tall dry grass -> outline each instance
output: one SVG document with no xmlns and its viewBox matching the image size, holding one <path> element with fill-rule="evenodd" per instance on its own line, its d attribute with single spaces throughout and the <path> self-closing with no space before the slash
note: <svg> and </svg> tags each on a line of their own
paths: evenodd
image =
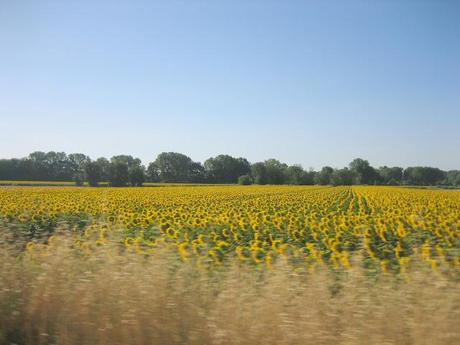
<svg viewBox="0 0 460 345">
<path fill-rule="evenodd" d="M 233 263 L 214 269 L 197 269 L 193 262 L 181 263 L 174 254 L 163 251 L 151 257 L 121 252 L 116 245 L 107 245 L 98 249 L 90 257 L 73 248 L 71 239 L 66 236 L 58 236 L 48 250 L 39 254 L 18 251 L 16 246 L 3 239 L 0 244 L 0 344 L 32 344 L 88 345 L 137 344 L 350 344 L 460 344 L 460 304 L 459 283 L 443 274 L 420 268 L 412 268 L 404 278 L 392 275 L 370 276 L 363 269 L 355 268 L 343 273 L 331 273 L 326 267 L 319 267 L 313 272 L 281 262 L 277 263 L 272 269 L 243 266 Z"/>
</svg>

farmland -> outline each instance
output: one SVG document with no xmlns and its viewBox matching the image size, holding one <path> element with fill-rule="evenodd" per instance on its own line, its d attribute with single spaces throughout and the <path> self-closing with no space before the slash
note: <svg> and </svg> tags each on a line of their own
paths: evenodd
<svg viewBox="0 0 460 345">
<path fill-rule="evenodd" d="M 230 256 L 249 263 L 268 265 L 282 255 L 293 261 L 309 264 L 325 263 L 334 267 L 349 268 L 351 257 L 358 254 L 364 258 L 367 264 L 382 271 L 403 270 L 413 255 L 418 254 L 434 268 L 440 266 L 455 270 L 460 268 L 459 254 L 460 240 L 460 193 L 453 191 L 424 190 L 389 187 L 329 187 L 255 186 L 249 187 L 225 186 L 185 187 L 170 187 L 125 189 L 29 188 L 0 190 L 0 214 L 5 222 L 19 222 L 30 235 L 29 249 L 47 233 L 49 237 L 60 220 L 79 225 L 82 230 L 75 233 L 75 242 L 88 251 L 93 245 L 103 245 L 107 237 L 114 231 L 121 236 L 125 247 L 136 252 L 147 254 L 162 246 L 172 246 L 176 248 L 181 260 L 196 259 L 207 263 L 220 264 Z"/>
<path fill-rule="evenodd" d="M 396 187 L 350 186 L 222 186 L 165 185 L 151 188 L 0 187 L 0 242 L 2 265 L 0 280 L 0 343 L 37 344 L 140 344 L 262 344 L 269 343 L 288 344 L 419 343 L 441 344 L 458 342 L 460 335 L 456 328 L 459 320 L 460 300 L 457 293 L 460 268 L 460 192 Z"/>
</svg>

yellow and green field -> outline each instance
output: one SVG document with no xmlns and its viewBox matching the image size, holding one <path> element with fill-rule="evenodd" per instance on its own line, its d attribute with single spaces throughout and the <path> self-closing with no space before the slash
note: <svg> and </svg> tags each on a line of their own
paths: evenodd
<svg viewBox="0 0 460 345">
<path fill-rule="evenodd" d="M 384 271 L 403 271 L 414 255 L 419 256 L 433 268 L 441 267 L 456 270 L 460 270 L 460 192 L 386 187 L 356 186 L 352 187 L 286 186 L 184 186 L 180 187 L 136 188 L 117 189 L 107 188 L 0 188 L 0 215 L 5 223 L 17 222 L 33 230 L 34 234 L 46 233 L 50 235 L 57 223 L 64 221 L 80 225 L 81 231 L 75 233 L 75 241 L 85 252 L 98 245 L 103 245 L 114 232 L 121 237 L 125 248 L 138 253 L 149 254 L 161 247 L 174 246 L 181 260 L 196 259 L 198 263 L 219 264 L 231 256 L 247 263 L 269 265 L 280 257 L 286 257 L 293 262 L 312 265 L 325 263 L 335 268 L 348 268 L 356 255 L 364 259 L 367 266 Z M 38 240 L 32 236 L 27 248 L 32 248 Z"/>
<path fill-rule="evenodd" d="M 460 192 L 396 187 L 244 186 L 181 186 L 151 188 L 0 187 L 0 344 L 128 345 L 147 344 L 293 344 L 435 344 L 459 344 L 460 299 L 458 294 L 460 266 Z"/>
</svg>

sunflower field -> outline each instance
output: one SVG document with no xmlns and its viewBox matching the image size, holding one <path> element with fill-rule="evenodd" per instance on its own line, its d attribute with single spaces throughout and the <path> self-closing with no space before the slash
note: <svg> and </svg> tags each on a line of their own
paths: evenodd
<svg viewBox="0 0 460 345">
<path fill-rule="evenodd" d="M 115 232 L 122 237 L 120 242 L 127 250 L 147 255 L 165 246 L 174 247 L 181 261 L 194 260 L 203 265 L 218 265 L 230 257 L 252 264 L 270 265 L 281 256 L 292 262 L 310 265 L 325 264 L 335 268 L 348 268 L 357 255 L 366 266 L 383 271 L 403 271 L 415 254 L 434 269 L 441 267 L 456 271 L 460 270 L 460 192 L 392 187 L 355 186 L 351 187 L 291 186 L 178 186 L 179 187 L 133 188 L 126 189 L 100 188 L 95 189 L 66 187 L 46 188 L 0 188 L 0 215 L 3 223 L 19 223 L 29 236 L 28 249 L 41 250 L 52 242 L 53 230 L 61 221 L 69 222 L 75 226 L 75 244 L 88 253 L 96 246 L 102 246 Z"/>
</svg>

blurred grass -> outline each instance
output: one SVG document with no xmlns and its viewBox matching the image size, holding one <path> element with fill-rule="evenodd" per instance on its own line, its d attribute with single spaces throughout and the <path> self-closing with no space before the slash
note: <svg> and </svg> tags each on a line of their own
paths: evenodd
<svg viewBox="0 0 460 345">
<path fill-rule="evenodd" d="M 264 266 L 249 267 L 232 260 L 221 266 L 197 266 L 195 261 L 180 262 L 176 252 L 164 248 L 147 257 L 125 250 L 116 236 L 104 245 L 94 247 L 91 252 L 83 252 L 76 246 L 68 228 L 63 224 L 54 236 L 43 246 L 29 247 L 9 229 L 0 228 L 0 344 L 36 345 L 105 344 L 360 344 L 460 344 L 460 299 L 458 281 L 416 262 L 402 275 L 391 274 L 369 275 L 358 264 L 348 271 L 332 271 L 325 266 L 318 266 L 313 270 L 300 266 L 293 266 L 280 259 L 271 269 Z"/>
</svg>

